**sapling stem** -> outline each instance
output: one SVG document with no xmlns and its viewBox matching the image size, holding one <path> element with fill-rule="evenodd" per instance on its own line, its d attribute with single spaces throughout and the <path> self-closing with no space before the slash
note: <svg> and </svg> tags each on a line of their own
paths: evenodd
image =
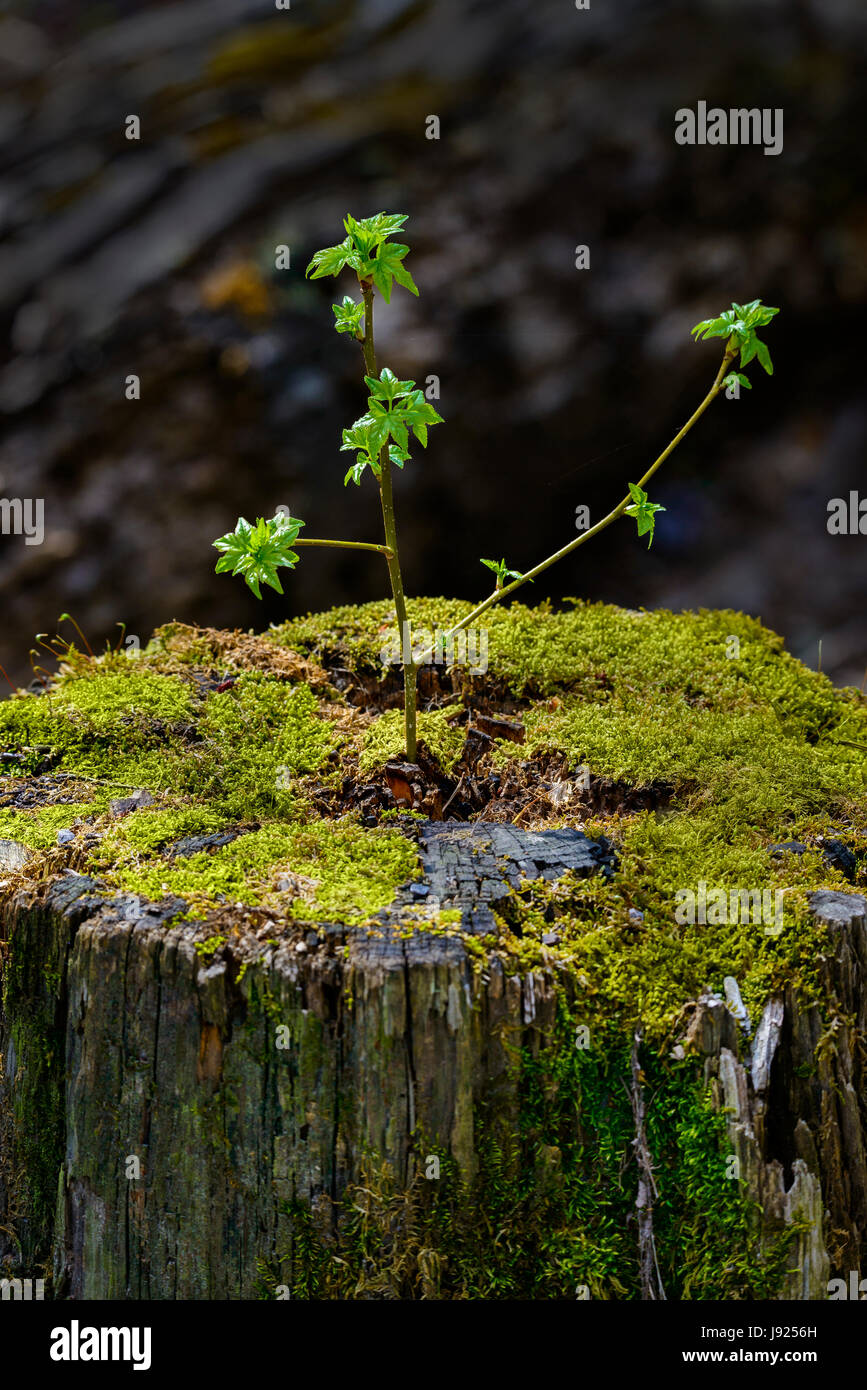
<svg viewBox="0 0 867 1390">
<path fill-rule="evenodd" d="M 508 596 L 609 526 L 623 515 L 631 500 L 631 494 L 627 494 L 615 508 L 593 526 L 539 564 L 503 588 L 499 588 L 444 634 L 443 642 L 469 626 L 496 603 Z M 704 399 L 681 429 L 641 478 L 637 486 L 643 488 L 699 419 L 720 392 L 728 368 L 739 350 L 736 345 L 728 344 L 714 382 Z M 431 659 L 433 652 L 432 646 L 415 659 L 416 667 L 421 666 Z"/>
<path fill-rule="evenodd" d="M 414 763 L 416 756 L 416 695 L 417 665 L 412 658 L 411 630 L 407 612 L 399 557 L 389 454 L 387 443 L 379 452 L 379 484 L 389 575 L 394 599 L 401 652 L 404 684 L 406 753 L 409 762 Z M 376 377 L 376 359 L 374 337 L 373 285 L 367 280 L 361 280 L 364 308 L 364 336 L 361 344 L 367 376 Z"/>
</svg>

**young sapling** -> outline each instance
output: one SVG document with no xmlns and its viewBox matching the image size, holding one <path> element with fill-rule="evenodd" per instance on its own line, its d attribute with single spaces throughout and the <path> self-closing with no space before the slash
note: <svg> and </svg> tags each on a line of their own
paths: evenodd
<svg viewBox="0 0 867 1390">
<path fill-rule="evenodd" d="M 416 759 L 416 694 L 418 670 L 434 656 L 431 648 L 414 653 L 402 579 L 393 494 L 393 468 L 402 469 L 410 457 L 411 437 L 426 449 L 429 428 L 444 421 L 412 380 L 400 380 L 387 366 L 378 371 L 374 340 L 374 298 L 377 291 L 388 305 L 395 282 L 418 297 L 418 289 L 403 262 L 410 248 L 391 239 L 403 226 L 407 216 L 382 213 L 364 219 L 344 218 L 345 238 L 340 244 L 316 252 L 307 269 L 308 277 L 338 276 L 346 267 L 355 272 L 362 296 L 360 303 L 348 295 L 332 306 L 336 330 L 360 343 L 368 397 L 366 411 L 343 434 L 341 450 L 356 454 L 343 482 L 360 485 L 368 470 L 378 486 L 383 522 L 384 543 L 300 537 L 302 520 L 279 511 L 270 521 L 259 517 L 253 525 L 240 517 L 234 530 L 213 542 L 221 554 L 215 570 L 242 576 L 258 599 L 263 582 L 282 594 L 278 568 L 295 568 L 301 546 L 331 546 L 378 552 L 385 559 L 393 595 L 403 671 L 406 756 L 411 763 Z M 744 372 L 729 370 L 738 356 L 740 369 L 756 358 L 769 375 L 773 371 L 770 355 L 758 333 L 778 311 L 757 299 L 697 324 L 692 331 L 696 339 L 725 338 L 723 357 L 711 388 L 679 432 L 636 483 L 628 483 L 628 493 L 605 517 L 525 573 L 508 568 L 505 560 L 481 560 L 495 575 L 494 591 L 443 635 L 446 643 L 495 604 L 510 595 L 626 514 L 636 521 L 638 535 L 653 540 L 657 513 L 666 509 L 649 499 L 645 486 L 722 390 L 737 386 L 752 387 Z"/>
</svg>

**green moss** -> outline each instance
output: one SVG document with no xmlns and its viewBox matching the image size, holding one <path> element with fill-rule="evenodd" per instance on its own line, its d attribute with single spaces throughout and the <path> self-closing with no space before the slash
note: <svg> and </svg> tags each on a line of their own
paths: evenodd
<svg viewBox="0 0 867 1390">
<path fill-rule="evenodd" d="M 63 682 L 57 691 L 39 698 L 54 706 L 59 717 L 70 719 L 74 725 L 80 725 L 89 733 L 116 734 L 118 728 L 157 720 L 172 724 L 188 719 L 192 713 L 190 690 L 174 677 L 155 674 L 139 674 L 133 671 L 70 679 Z"/>
<path fill-rule="evenodd" d="M 330 725 L 318 715 L 316 698 L 307 686 L 290 684 L 257 672 L 244 674 L 229 691 L 207 695 L 197 728 L 202 743 L 192 755 L 178 759 L 175 784 L 229 816 L 248 817 L 252 814 L 297 815 L 297 797 L 291 790 L 292 778 L 317 770 L 335 742 Z"/>
<path fill-rule="evenodd" d="M 359 774 L 363 777 L 384 765 L 389 759 L 405 755 L 405 743 L 403 713 L 399 710 L 389 710 L 382 714 L 365 733 L 358 765 Z M 423 740 L 429 751 L 445 771 L 449 772 L 460 756 L 465 740 L 465 728 L 449 726 L 448 718 L 454 714 L 454 710 L 442 710 L 425 713 L 421 712 L 417 717 L 417 730 L 419 741 Z"/>
<path fill-rule="evenodd" d="M 140 675 L 135 669 L 123 674 L 101 674 L 95 665 L 90 676 L 62 677 L 50 693 L 18 695 L 0 703 L 0 729 L 5 737 L 29 744 L 55 743 L 66 751 L 80 748 L 96 735 L 110 734 L 124 745 L 137 744 L 155 719 L 172 724 L 191 717 L 190 692 L 177 678 L 155 674 Z"/>
<path fill-rule="evenodd" d="M 555 711 L 538 705 L 526 713 L 527 745 L 532 752 L 551 747 L 561 749 L 596 774 L 621 779 L 638 786 L 655 781 L 696 782 L 717 792 L 757 796 L 760 805 L 781 808 L 792 791 L 805 806 L 826 806 L 829 793 L 861 792 L 866 786 L 864 751 L 850 744 L 859 737 L 867 738 L 867 711 L 829 687 L 832 699 L 827 703 L 806 699 L 798 715 L 791 711 L 787 723 L 782 725 L 777 710 L 754 692 L 731 710 L 723 702 L 711 708 L 699 706 L 676 692 L 639 691 L 634 697 L 610 697 L 600 704 L 569 695 Z"/>
<path fill-rule="evenodd" d="M 275 642 L 316 658 L 340 650 L 349 666 L 373 667 L 383 671 L 381 655 L 383 648 L 390 644 L 396 621 L 393 602 L 383 600 L 361 605 L 347 605 L 276 625 L 269 634 Z M 418 598 L 407 601 L 410 620 L 415 628 L 446 628 L 467 615 L 472 609 L 472 604 L 458 600 L 439 598 Z"/>
<path fill-rule="evenodd" d="M 600 1037 L 615 1038 L 627 1019 L 640 1015 L 649 1040 L 659 1042 L 667 1036 L 685 1003 L 710 987 L 722 993 L 725 976 L 736 977 L 746 1004 L 755 1019 L 772 992 L 797 984 L 808 998 L 815 994 L 817 965 L 827 946 L 827 930 L 808 913 L 806 890 L 824 884 L 845 890 L 851 887 L 817 855 L 772 862 L 766 848 L 754 851 L 702 838 L 708 827 L 686 816 L 659 817 L 645 812 L 623 827 L 619 870 L 613 880 L 576 878 L 572 873 L 552 882 L 536 880 L 498 904 L 501 923 L 499 936 L 484 938 L 484 951 L 504 951 L 510 969 L 531 970 L 557 958 L 580 985 L 583 1021 Z M 701 878 L 710 886 L 751 887 L 782 891 L 782 925 L 778 935 L 763 921 L 746 920 L 747 913 L 722 924 L 677 922 L 675 892 L 679 887 L 696 889 Z M 554 920 L 559 940 L 555 950 L 541 943 Z M 630 908 L 644 914 L 639 923 L 630 917 Z"/>
<path fill-rule="evenodd" d="M 93 803 L 79 803 L 59 804 L 23 811 L 0 808 L 0 839 L 14 840 L 34 850 L 49 849 L 55 845 L 58 830 L 71 828 L 75 819 L 92 814 L 98 807 Z"/>
<path fill-rule="evenodd" d="M 639 1274 L 634 1216 L 638 1178 L 631 1147 L 634 1131 L 628 1090 L 630 1041 L 624 1034 L 607 1049 L 574 1047 L 575 1026 L 580 1017 L 560 996 L 556 1027 L 515 1059 L 519 1097 L 517 1121 L 479 1103 L 473 1120 L 479 1168 L 471 1180 L 462 1176 L 449 1154 L 418 1133 L 414 1140 L 415 1176 L 406 1186 L 374 1155 L 367 1156 L 361 1176 L 331 1211 L 321 1201 L 316 1211 L 298 1199 L 285 1206 L 290 1239 L 273 1260 L 260 1263 L 260 1292 L 271 1298 L 282 1285 L 292 1298 L 507 1299 L 638 1299 Z M 760 1240 L 761 1213 L 746 1201 L 737 1181 L 729 1179 L 725 1118 L 713 1110 L 697 1060 L 670 1064 L 645 1052 L 649 1144 L 655 1161 L 658 1195 L 654 1204 L 654 1232 L 660 1276 L 669 1299 L 706 1300 L 774 1297 L 782 1281 L 788 1248 L 797 1231 L 785 1232 L 770 1249 Z M 429 1176 L 430 1158 L 438 1159 L 438 1176 Z"/>
<path fill-rule="evenodd" d="M 231 689 L 201 698 L 195 688 L 176 677 L 151 673 L 103 674 L 95 663 L 91 675 L 61 678 L 51 695 L 27 695 L 0 702 L 0 747 L 19 754 L 25 749 L 32 768 L 42 761 L 46 747 L 53 750 L 56 768 L 122 786 L 141 786 L 153 791 L 172 791 L 200 797 L 228 817 L 265 811 L 289 813 L 295 800 L 288 790 L 293 776 L 316 770 L 334 741 L 329 724 L 318 716 L 315 697 L 308 688 L 254 672 L 243 673 Z"/>
<path fill-rule="evenodd" d="M 140 812 L 113 830 L 103 841 L 98 856 L 107 883 L 156 899 L 168 893 L 186 897 L 194 904 L 194 915 L 202 916 L 221 900 L 240 900 L 249 906 L 267 902 L 301 920 L 362 920 L 391 903 L 396 887 L 412 876 L 416 867 L 416 852 L 410 841 L 395 831 L 365 831 L 353 823 L 270 824 L 242 836 L 222 848 L 170 861 L 142 853 L 142 846 L 160 844 L 168 826 L 165 814 Z M 278 891 L 276 881 L 281 873 L 290 873 L 313 881 L 304 898 Z"/>
<path fill-rule="evenodd" d="M 781 1231 L 771 1244 L 760 1242 L 761 1212 L 746 1201 L 740 1180 L 732 1175 L 731 1154 L 724 1114 L 714 1110 L 693 1060 L 663 1065 L 655 1058 L 645 1066 L 650 1102 L 647 1118 L 648 1145 L 655 1158 L 658 1193 L 654 1209 L 655 1239 L 667 1294 L 686 1300 L 772 1299 L 781 1287 L 790 1250 L 800 1231 L 797 1224 Z"/>
<path fill-rule="evenodd" d="M 775 841 L 827 833 L 859 817 L 865 805 L 866 701 L 854 691 L 840 691 L 787 655 L 779 638 L 753 619 L 734 613 L 631 613 L 601 605 L 578 604 L 562 613 L 514 604 L 488 613 L 490 669 L 484 683 L 524 702 L 525 746 L 499 742 L 495 759 L 503 765 L 548 751 L 624 788 L 663 786 L 660 811 L 600 818 L 588 828 L 614 837 L 621 863 L 615 880 L 539 885 L 503 909 L 505 934 L 484 947 L 503 949 L 518 968 L 532 968 L 547 956 L 541 940 L 552 911 L 559 919 L 558 955 L 589 982 L 600 1013 L 615 1019 L 639 993 L 652 1030 L 663 1030 L 684 999 L 732 972 L 755 1009 L 767 991 L 788 977 L 808 987 L 821 936 L 804 909 L 807 889 L 847 885 L 816 853 L 775 861 L 768 850 Z M 338 740 L 312 690 L 258 670 L 244 671 L 229 690 L 201 694 L 194 680 L 158 672 L 156 648 L 147 671 L 117 653 L 109 667 L 80 659 L 51 695 L 0 702 L 0 744 L 13 750 L 48 743 L 60 753 L 59 767 L 170 792 L 160 806 L 111 823 L 91 865 L 126 886 L 161 894 L 163 882 L 202 901 L 267 898 L 280 867 L 321 881 L 313 903 L 296 900 L 297 912 L 349 911 L 357 894 L 361 914 L 384 900 L 359 884 L 337 891 L 340 832 L 333 840 L 334 875 L 297 837 L 310 818 L 302 780 L 310 773 L 337 783 L 343 770 L 322 771 Z M 379 651 L 391 632 L 391 606 L 385 602 L 309 616 L 273 630 L 271 641 L 379 669 Z M 675 893 L 702 880 L 712 887 L 783 889 L 785 930 L 775 939 L 757 925 L 683 927 L 674 920 Z M 392 709 L 374 721 L 362 740 L 359 771 L 364 778 L 404 749 L 401 712 Z M 258 827 L 222 850 L 172 864 L 158 853 L 173 840 L 240 822 Z M 446 771 L 460 755 L 464 734 L 442 709 L 420 712 L 420 735 Z M 6 819 L 8 837 L 47 847 L 76 807 Z M 463 602 L 430 599 L 411 604 L 415 626 L 443 628 L 470 610 Z M 213 644 L 184 630 L 184 651 L 210 662 Z M 366 833 L 356 828 L 346 872 L 350 886 Z M 92 809 L 103 810 L 108 792 L 96 787 Z M 385 889 L 410 872 L 409 856 Z M 645 914 L 639 930 L 629 918 L 629 907 Z"/>
<path fill-rule="evenodd" d="M 187 836 L 206 834 L 222 829 L 226 824 L 226 818 L 210 808 L 199 806 L 187 806 L 170 809 L 146 808 L 120 821 L 107 832 L 99 852 L 99 862 L 109 865 L 119 853 L 129 858 L 130 853 L 146 855 Z"/>
<path fill-rule="evenodd" d="M 565 691 L 605 701 L 615 693 L 674 692 L 693 703 L 731 709 L 756 702 L 776 709 L 781 722 L 817 727 L 839 710 L 840 695 L 825 677 L 809 671 L 785 651 L 783 640 L 755 619 L 730 610 L 672 613 L 664 610 L 632 612 L 603 604 L 576 603 L 567 611 L 553 612 L 548 602 L 534 608 L 515 602 L 490 609 L 479 621 L 489 633 L 489 667 L 486 680 L 502 683 L 517 697 L 548 696 Z M 385 601 L 336 608 L 278 625 L 268 634 L 275 642 L 312 655 L 340 651 L 350 666 L 380 667 L 382 647 L 390 640 L 394 621 L 393 605 Z M 408 601 L 413 628 L 446 629 L 473 610 L 469 603 L 441 598 L 422 598 Z"/>
<path fill-rule="evenodd" d="M 192 698 L 188 687 L 173 676 L 140 673 L 128 657 L 129 672 L 105 672 L 94 662 L 89 675 L 62 676 L 50 694 L 17 696 L 0 703 L 0 746 L 12 752 L 49 746 L 62 770 L 158 790 L 171 786 L 168 753 L 180 745 L 180 732 L 192 717 Z M 33 752 L 30 758 L 31 769 L 41 762 L 42 754 Z"/>
<path fill-rule="evenodd" d="M 221 935 L 214 935 L 203 941 L 195 943 L 195 950 L 202 958 L 210 958 L 226 944 L 227 938 Z"/>
</svg>

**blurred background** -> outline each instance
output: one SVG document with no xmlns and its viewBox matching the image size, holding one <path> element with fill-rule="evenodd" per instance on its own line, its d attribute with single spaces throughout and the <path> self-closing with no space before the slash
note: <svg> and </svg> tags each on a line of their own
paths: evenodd
<svg viewBox="0 0 867 1390">
<path fill-rule="evenodd" d="M 721 344 L 691 342 L 692 323 L 754 296 L 782 309 L 765 334 L 777 368 L 771 379 L 752 364 L 753 391 L 716 403 L 658 476 L 651 495 L 665 505 L 651 552 L 624 521 L 527 588 L 526 601 L 574 595 L 638 606 L 735 607 L 762 617 L 802 658 L 842 683 L 862 684 L 867 666 L 867 536 L 827 534 L 828 500 L 867 488 L 863 328 L 867 281 L 867 185 L 864 178 L 867 12 L 863 0 L 601 0 L 579 11 L 570 0 L 296 0 L 284 11 L 272 1 L 6 0 L 0 25 L 0 306 L 4 327 L 0 377 L 0 497 L 45 499 L 45 543 L 0 535 L 0 659 L 14 680 L 29 681 L 32 639 L 69 609 L 96 647 L 126 628 L 142 640 L 167 619 L 247 628 L 334 604 L 386 596 L 387 575 L 375 557 L 309 550 L 279 596 L 258 603 L 240 581 L 214 574 L 213 539 L 236 522 L 288 506 L 312 535 L 380 539 L 375 487 L 344 488 L 340 433 L 365 409 L 358 347 L 333 332 L 330 303 L 357 289 L 354 279 L 304 281 L 312 251 L 341 240 L 344 213 L 404 212 L 419 301 L 397 288 L 376 319 L 379 362 L 419 381 L 437 375 L 444 423 L 396 480 L 398 518 L 408 592 L 479 598 L 490 589 L 480 555 L 526 569 L 573 536 L 578 505 L 596 521 L 623 495 L 696 407 L 716 373 Z M 674 111 L 697 104 L 784 109 L 784 152 L 773 158 L 757 147 L 676 145 Z M 575 269 L 575 246 L 589 246 L 590 269 Z M 140 377 L 141 400 L 125 399 L 128 375 Z M 290 247 L 291 269 L 275 269 L 279 245 Z M 140 118 L 140 140 L 126 139 L 128 115 Z"/>
</svg>

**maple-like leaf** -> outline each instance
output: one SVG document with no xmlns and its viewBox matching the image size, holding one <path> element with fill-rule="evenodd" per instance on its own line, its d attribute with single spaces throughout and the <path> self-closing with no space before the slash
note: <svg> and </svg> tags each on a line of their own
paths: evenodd
<svg viewBox="0 0 867 1390">
<path fill-rule="evenodd" d="M 212 543 L 222 553 L 215 567 L 217 573 L 230 572 L 234 575 L 241 574 L 257 599 L 262 597 L 260 586 L 263 582 L 282 594 L 283 590 L 277 572 L 280 567 L 294 568 L 300 558 L 291 548 L 304 524 L 302 519 L 279 513 L 269 520 L 258 518 L 253 526 L 242 517 L 238 519 L 234 531 L 227 533 Z"/>
</svg>

